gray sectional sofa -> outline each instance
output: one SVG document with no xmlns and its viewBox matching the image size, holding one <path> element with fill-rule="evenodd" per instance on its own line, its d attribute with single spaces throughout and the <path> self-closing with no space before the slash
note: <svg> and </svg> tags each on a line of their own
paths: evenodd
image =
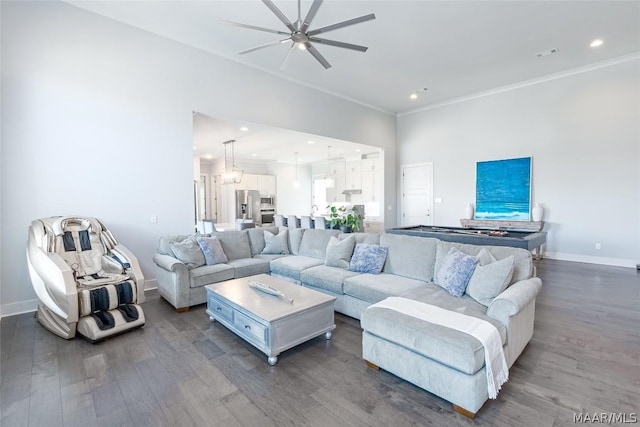
<svg viewBox="0 0 640 427">
<path fill-rule="evenodd" d="M 446 242 L 437 239 L 392 234 L 354 233 L 355 243 L 377 244 L 389 248 L 381 274 L 350 272 L 347 262 L 343 267 L 327 266 L 327 247 L 332 236 L 341 241 L 349 236 L 336 230 L 288 229 L 288 254 L 262 254 L 265 244 L 262 228 L 240 231 L 215 233 L 229 259 L 227 263 L 190 269 L 171 255 L 168 242 L 183 239 L 186 235 L 160 239 L 155 258 L 159 293 L 178 309 L 206 302 L 205 284 L 261 273 L 268 273 L 336 297 L 335 311 L 361 320 L 363 331 L 363 358 L 373 367 L 380 367 L 453 403 L 457 411 L 472 417 L 488 398 L 482 343 L 472 336 L 395 311 L 370 306 L 392 296 L 401 296 L 485 320 L 494 325 L 500 334 L 507 363 L 510 368 L 532 337 L 536 297 L 541 287 L 541 281 L 536 277 L 531 252 L 522 249 L 506 247 L 485 247 Z M 490 252 L 494 260 L 512 262 L 512 272 L 505 283 L 506 289 L 481 303 L 466 293 L 460 297 L 454 296 L 433 281 L 452 246 L 474 257 L 484 248 Z M 282 233 L 286 229 L 270 228 L 271 233 Z"/>
</svg>

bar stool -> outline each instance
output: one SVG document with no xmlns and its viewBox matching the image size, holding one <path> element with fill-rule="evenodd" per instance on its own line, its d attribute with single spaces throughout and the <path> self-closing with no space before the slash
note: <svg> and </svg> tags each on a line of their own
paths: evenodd
<svg viewBox="0 0 640 427">
<path fill-rule="evenodd" d="M 314 222 L 311 218 L 310 216 L 301 216 L 300 221 L 301 228 L 310 229 L 314 228 Z"/>
<path fill-rule="evenodd" d="M 288 228 L 292 229 L 296 228 L 300 228 L 300 220 L 294 215 L 289 215 L 287 218 L 287 220 Z"/>
<path fill-rule="evenodd" d="M 274 222 L 275 226 L 280 227 L 286 227 L 287 225 L 287 219 L 282 215 L 276 214 L 278 215 L 274 215 Z"/>
<path fill-rule="evenodd" d="M 320 216 L 314 218 L 314 228 L 317 229 L 326 229 L 326 221 L 325 217 Z"/>
</svg>

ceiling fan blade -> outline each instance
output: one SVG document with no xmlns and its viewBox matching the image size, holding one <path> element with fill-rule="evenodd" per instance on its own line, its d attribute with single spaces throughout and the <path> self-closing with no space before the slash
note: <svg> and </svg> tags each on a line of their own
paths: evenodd
<svg viewBox="0 0 640 427">
<path fill-rule="evenodd" d="M 291 32 L 295 32 L 296 30 L 294 26 L 293 25 L 277 6 L 270 0 L 262 0 L 263 3 L 272 11 Z"/>
<path fill-rule="evenodd" d="M 285 70 L 289 61 L 290 57 L 291 57 L 293 52 L 295 49 L 295 43 L 292 43 L 292 44 L 285 57 L 281 65 L 280 70 Z"/>
<path fill-rule="evenodd" d="M 314 0 L 304 20 L 301 28 L 301 32 L 305 33 L 314 18 L 322 2 L 322 0 Z"/>
<path fill-rule="evenodd" d="M 219 23 L 225 25 L 235 26 L 250 29 L 267 32 L 277 34 L 286 35 L 290 35 L 290 33 L 281 31 L 264 28 L 251 25 L 234 22 L 232 21 L 220 20 Z"/>
<path fill-rule="evenodd" d="M 348 26 L 364 22 L 375 19 L 375 14 L 371 14 L 367 15 L 345 21 L 331 25 L 307 32 L 307 35 L 310 36 L 331 31 Z"/>
<path fill-rule="evenodd" d="M 306 50 L 326 69 L 328 69 L 332 67 L 330 63 L 324 58 L 314 46 L 307 42 L 306 44 L 305 42 Z"/>
<path fill-rule="evenodd" d="M 262 45 L 257 46 L 243 51 L 239 52 L 240 55 L 252 52 L 258 50 L 275 45 L 280 44 L 289 40 L 291 39 L 289 38 L 287 39 L 281 40 L 267 43 Z"/>
<path fill-rule="evenodd" d="M 309 37 L 309 41 L 322 44 L 343 48 L 354 50 L 362 52 L 366 52 L 368 49 L 368 47 L 342 42 L 336 41 L 320 38 L 313 37 Z"/>
</svg>

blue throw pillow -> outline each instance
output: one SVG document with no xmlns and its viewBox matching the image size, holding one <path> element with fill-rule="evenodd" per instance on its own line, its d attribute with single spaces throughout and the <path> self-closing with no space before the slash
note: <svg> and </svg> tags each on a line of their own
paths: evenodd
<svg viewBox="0 0 640 427">
<path fill-rule="evenodd" d="M 219 240 L 215 237 L 198 237 L 197 241 L 204 255 L 205 260 L 207 265 L 214 265 L 219 263 L 223 263 L 229 260 L 224 252 Z"/>
<path fill-rule="evenodd" d="M 361 243 L 356 245 L 349 267 L 349 271 L 363 273 L 378 274 L 382 271 L 387 255 L 389 249 L 385 246 Z"/>
<path fill-rule="evenodd" d="M 461 297 L 464 293 L 475 269 L 477 260 L 475 256 L 465 254 L 453 246 L 449 251 L 444 259 L 441 267 L 435 276 L 435 280 L 436 284 L 446 289 L 452 296 Z"/>
</svg>

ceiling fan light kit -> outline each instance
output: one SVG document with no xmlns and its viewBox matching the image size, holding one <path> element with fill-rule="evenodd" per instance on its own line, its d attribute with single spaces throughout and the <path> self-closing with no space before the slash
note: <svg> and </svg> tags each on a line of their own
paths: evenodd
<svg viewBox="0 0 640 427">
<path fill-rule="evenodd" d="M 326 69 L 333 67 L 320 53 L 312 43 L 321 44 L 358 51 L 366 52 L 368 47 L 316 37 L 316 35 L 375 19 L 375 14 L 369 14 L 313 30 L 308 30 L 323 0 L 314 0 L 304 20 L 301 17 L 301 1 L 298 0 L 298 16 L 296 21 L 292 23 L 271 0 L 261 0 L 270 9 L 287 28 L 288 32 L 276 30 L 245 24 L 229 21 L 220 21 L 222 24 L 288 36 L 287 38 L 268 43 L 244 50 L 238 54 L 244 54 L 283 43 L 291 42 L 291 46 L 280 68 L 285 69 L 292 52 L 296 46 L 301 50 L 306 50 Z"/>
</svg>

